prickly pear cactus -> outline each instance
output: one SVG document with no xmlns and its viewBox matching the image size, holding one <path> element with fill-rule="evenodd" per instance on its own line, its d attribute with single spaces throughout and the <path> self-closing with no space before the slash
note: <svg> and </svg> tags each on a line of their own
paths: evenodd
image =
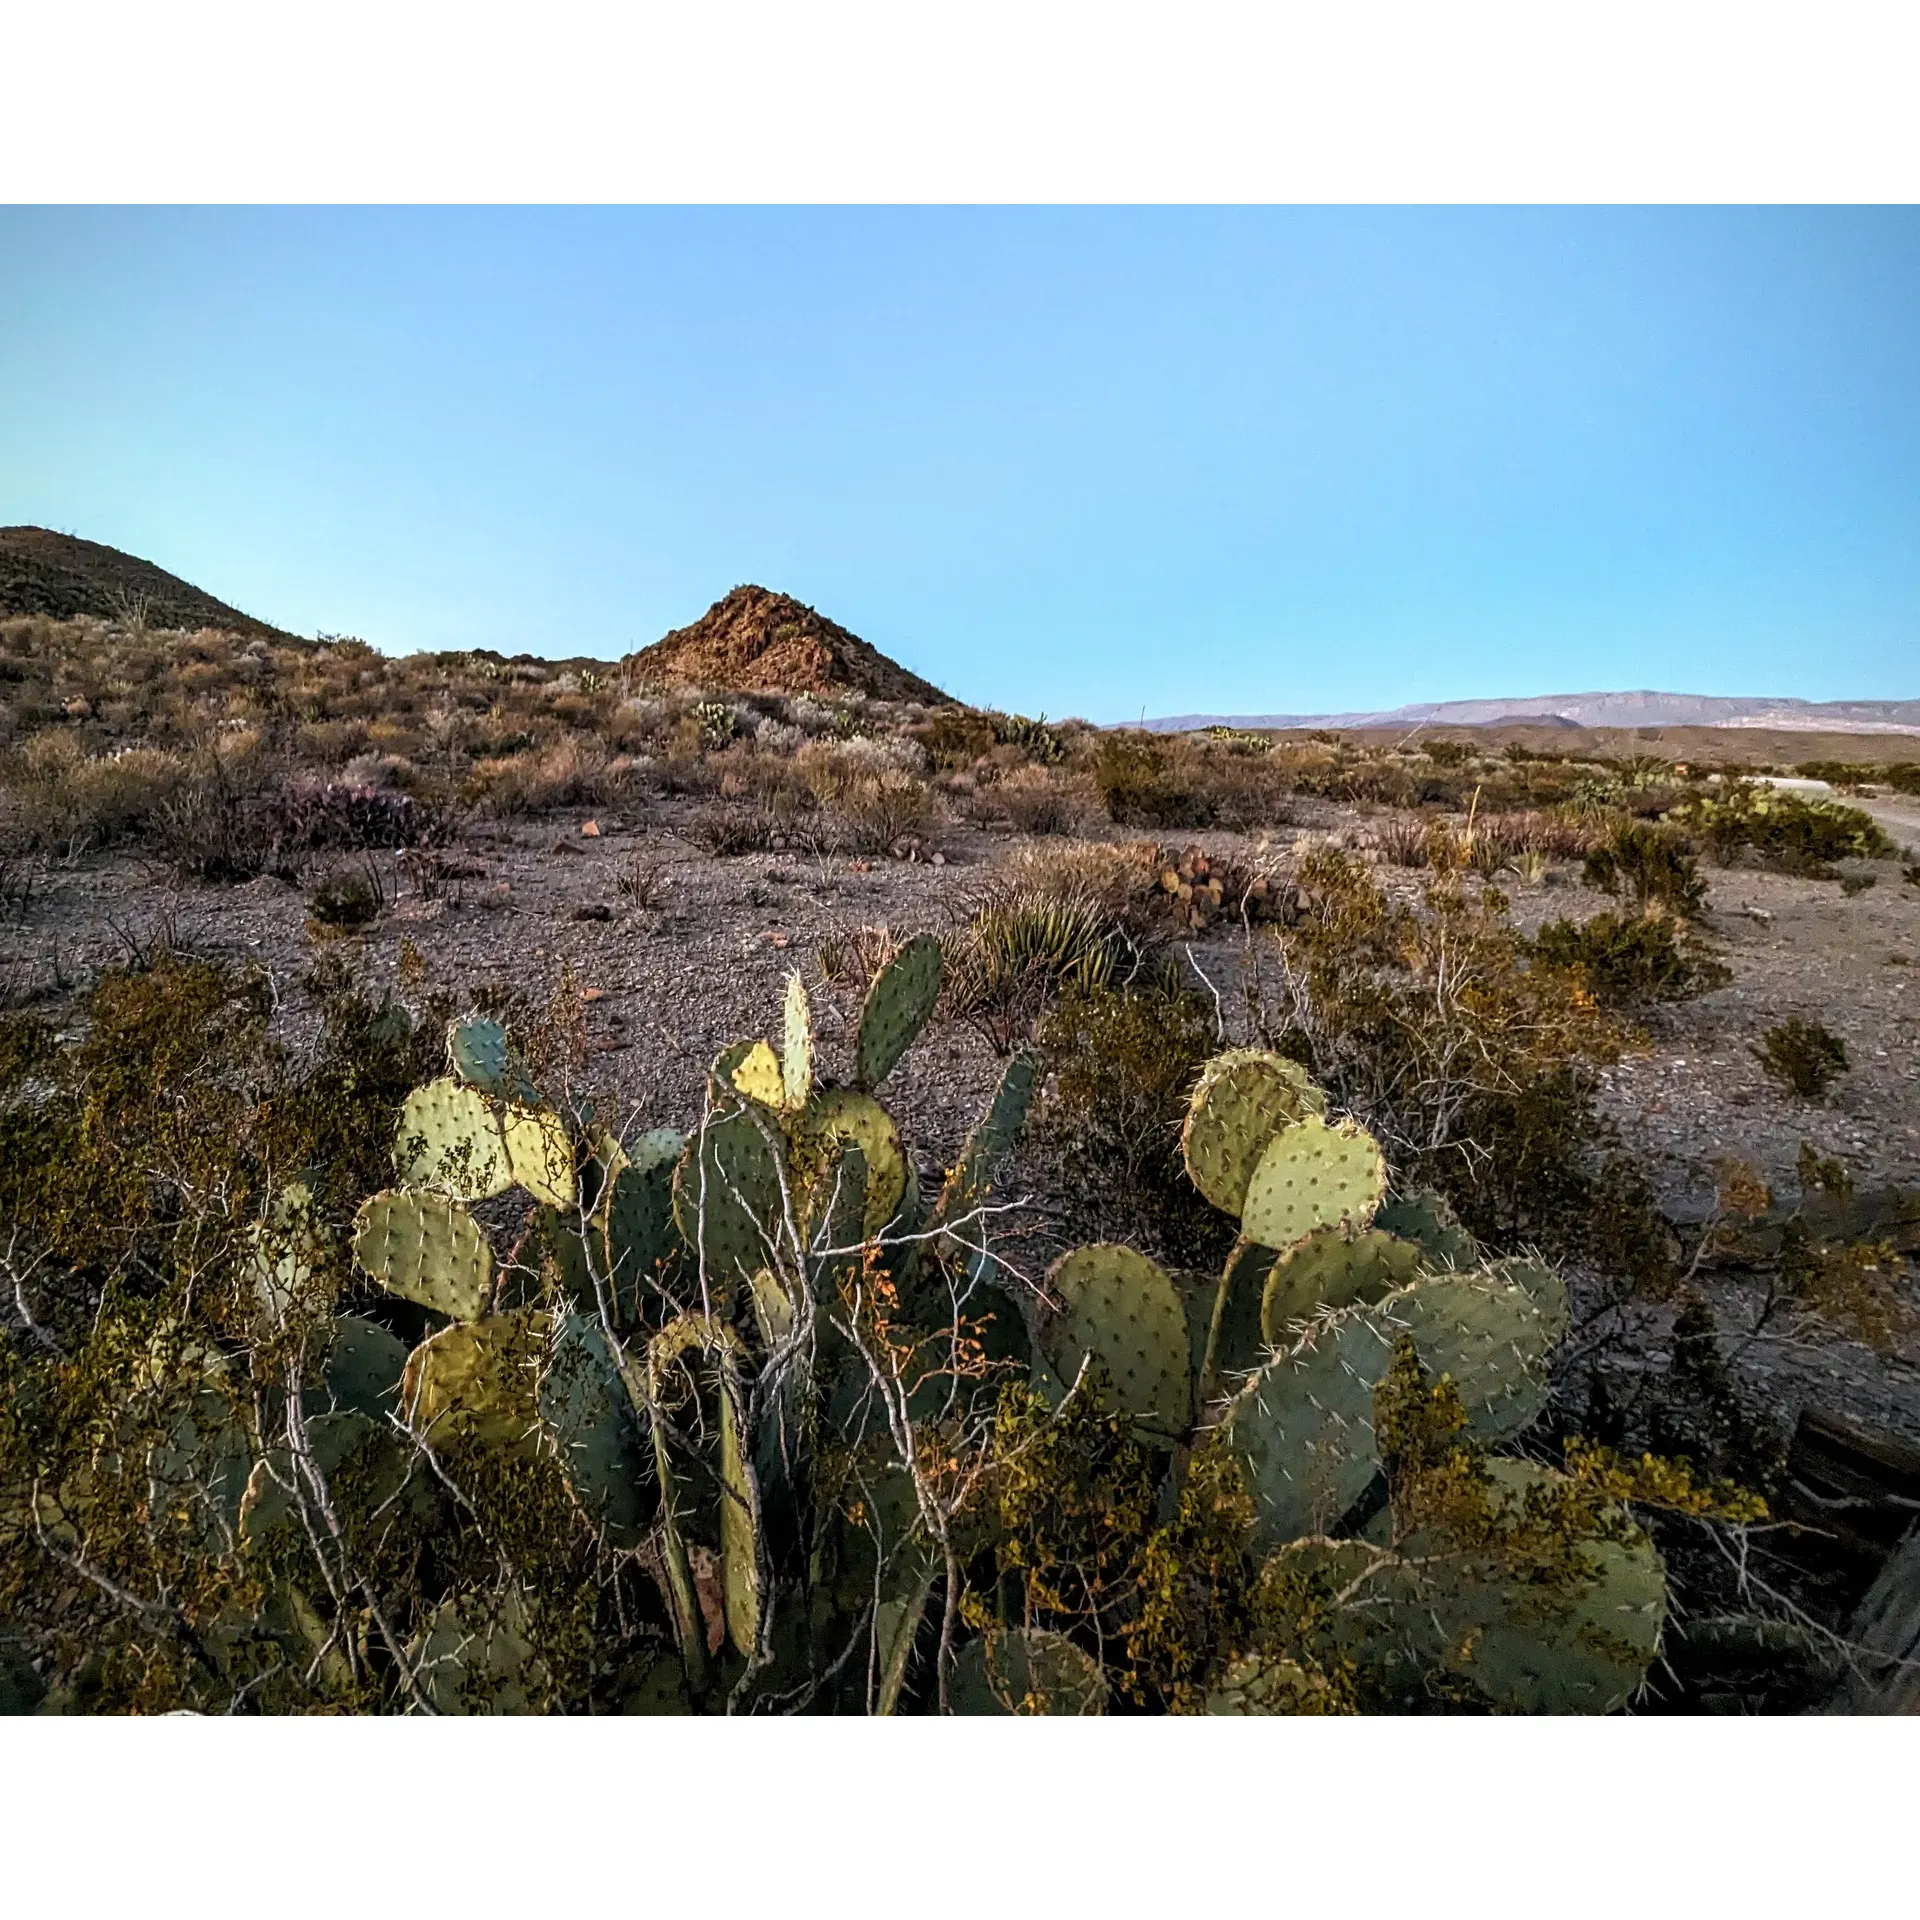
<svg viewBox="0 0 1920 1920">
<path fill-rule="evenodd" d="M 1318 1715 L 1341 1711 L 1329 1677 L 1284 1656 L 1253 1654 L 1235 1658 L 1207 1699 L 1206 1710 L 1211 1716 L 1250 1717 Z"/>
<path fill-rule="evenodd" d="M 366 1199 L 356 1215 L 354 1254 L 362 1268 L 387 1291 L 458 1320 L 474 1320 L 486 1311 L 493 1287 L 493 1256 L 488 1242 L 465 1208 L 434 1193 L 388 1190 Z"/>
<path fill-rule="evenodd" d="M 1350 1236 L 1338 1226 L 1316 1231 L 1278 1256 L 1267 1279 L 1262 1300 L 1262 1335 L 1269 1347 L 1297 1339 L 1301 1325 L 1319 1310 L 1375 1303 L 1412 1281 L 1420 1266 L 1419 1248 L 1376 1229 Z"/>
<path fill-rule="evenodd" d="M 459 1080 L 486 1093 L 521 1100 L 531 1100 L 533 1090 L 511 1056 L 505 1030 L 496 1020 L 474 1017 L 449 1023 L 447 1034 L 447 1050 L 450 1067 Z"/>
<path fill-rule="evenodd" d="M 385 1328 L 358 1316 L 340 1315 L 332 1318 L 318 1381 L 306 1391 L 306 1404 L 309 1415 L 346 1411 L 360 1413 L 382 1423 L 398 1412 L 400 1384 L 408 1353 L 407 1345 Z"/>
<path fill-rule="evenodd" d="M 780 1059 L 765 1041 L 756 1040 L 728 1051 L 739 1055 L 726 1069 L 726 1079 L 734 1090 L 747 1098 L 769 1107 L 778 1107 L 784 1103 L 785 1080 Z"/>
<path fill-rule="evenodd" d="M 632 1400 L 597 1320 L 578 1314 L 561 1322 L 537 1392 L 538 1406 L 580 1506 L 615 1548 L 636 1547 L 650 1526 L 656 1505 L 649 1450 L 634 1415 Z"/>
<path fill-rule="evenodd" d="M 1466 1271 L 1480 1265 L 1480 1251 L 1471 1234 L 1460 1224 L 1445 1197 L 1430 1189 L 1416 1189 L 1384 1205 L 1374 1217 L 1374 1226 L 1420 1247 L 1424 1264 L 1430 1271 Z"/>
<path fill-rule="evenodd" d="M 1469 1680 L 1496 1705 L 1511 1711 L 1545 1714 L 1602 1714 L 1619 1709 L 1641 1688 L 1657 1653 L 1666 1610 L 1666 1578 L 1661 1558 L 1642 1530 L 1624 1523 L 1621 1538 L 1580 1543 L 1588 1577 L 1572 1592 L 1548 1597 L 1492 1560 L 1449 1549 L 1450 1543 L 1413 1534 L 1402 1546 L 1402 1566 L 1382 1591 L 1391 1604 L 1391 1627 L 1415 1655 Z M 1531 1490 L 1547 1495 L 1562 1476 L 1528 1462 L 1497 1457 L 1484 1463 L 1498 1503 L 1511 1516 L 1523 1510 Z"/>
<path fill-rule="evenodd" d="M 684 1247 L 674 1222 L 673 1199 L 675 1172 L 686 1146 L 684 1137 L 672 1128 L 651 1130 L 625 1150 L 625 1161 L 611 1177 L 601 1204 L 609 1280 L 613 1288 L 616 1315 L 622 1324 L 634 1323 L 648 1283 L 659 1278 L 666 1266 Z"/>
<path fill-rule="evenodd" d="M 303 1424 L 308 1454 L 315 1469 L 329 1484 L 349 1468 L 359 1478 L 384 1527 L 398 1524 L 405 1515 L 420 1515 L 432 1506 L 432 1473 L 397 1440 L 391 1427 L 358 1411 L 343 1411 L 306 1418 Z M 271 1448 L 254 1466 L 239 1508 L 239 1536 L 243 1547 L 256 1548 L 282 1528 L 302 1529 L 300 1501 L 312 1497 L 287 1445 Z"/>
<path fill-rule="evenodd" d="M 896 1215 L 909 1177 L 907 1159 L 894 1121 L 871 1096 L 849 1089 L 835 1089 L 816 1094 L 795 1119 L 792 1156 L 805 1188 L 804 1224 L 809 1236 L 832 1202 L 843 1151 L 855 1147 L 863 1157 L 865 1186 L 861 1217 L 863 1237 L 876 1237 Z"/>
<path fill-rule="evenodd" d="M 861 1089 L 871 1091 L 885 1079 L 922 1029 L 937 1002 L 941 984 L 943 960 L 939 943 L 932 935 L 919 935 L 908 941 L 872 981 L 862 1010 L 855 1045 L 856 1080 Z"/>
<path fill-rule="evenodd" d="M 1042 1630 L 994 1629 L 960 1649 L 948 1692 L 955 1715 L 1030 1715 L 1073 1716 L 1104 1715 L 1108 1690 L 1098 1663 L 1062 1635 Z"/>
<path fill-rule="evenodd" d="M 291 1182 L 275 1195 L 266 1220 L 251 1231 L 245 1260 L 260 1308 L 269 1323 L 279 1323 L 296 1300 L 311 1291 L 316 1269 L 325 1257 L 325 1240 L 314 1210 L 310 1188 L 303 1182 Z"/>
<path fill-rule="evenodd" d="M 812 1091 L 814 1074 L 814 1040 L 809 1002 L 801 976 L 796 972 L 788 976 L 784 1008 L 782 1066 L 783 1104 L 790 1110 L 799 1110 L 805 1106 Z"/>
<path fill-rule="evenodd" d="M 674 1174 L 673 1221 L 696 1263 L 701 1263 L 710 1289 L 727 1290 L 765 1264 L 783 1229 L 780 1159 L 767 1122 L 748 1109 L 709 1119 L 703 1131 L 692 1136 Z"/>
<path fill-rule="evenodd" d="M 960 1220 L 988 1194 L 1000 1167 L 1016 1144 L 1030 1108 L 1036 1077 L 1036 1064 L 1032 1055 L 1022 1052 L 1010 1059 L 985 1113 L 970 1132 L 959 1157 L 942 1188 L 935 1212 L 935 1224 L 945 1226 Z"/>
<path fill-rule="evenodd" d="M 759 1517 L 757 1497 L 746 1463 L 739 1411 L 731 1388 L 724 1385 L 719 1396 L 718 1431 L 719 1526 L 723 1607 L 729 1637 L 737 1652 L 750 1656 L 755 1649 L 760 1626 L 761 1584 L 757 1556 Z"/>
<path fill-rule="evenodd" d="M 458 1596 L 447 1601 L 433 1614 L 408 1651 L 421 1685 L 436 1711 L 444 1715 L 523 1715 L 539 1711 L 537 1702 L 551 1678 L 529 1639 L 529 1612 L 517 1587 L 500 1594 Z"/>
<path fill-rule="evenodd" d="M 1181 1142 L 1190 1178 L 1210 1203 L 1233 1215 L 1240 1215 L 1256 1165 L 1274 1134 L 1313 1113 L 1324 1112 L 1324 1096 L 1295 1061 L 1267 1051 L 1244 1049 L 1225 1052 L 1207 1063 L 1191 1096 Z"/>
<path fill-rule="evenodd" d="M 1330 1125 L 1311 1113 L 1270 1138 L 1253 1171 L 1242 1211 L 1243 1230 L 1249 1238 L 1282 1250 L 1321 1229 L 1339 1224 L 1356 1233 L 1368 1227 L 1386 1188 L 1384 1156 L 1370 1134 L 1349 1120 Z"/>
<path fill-rule="evenodd" d="M 504 1134 L 493 1106 L 481 1091 L 454 1078 L 443 1078 L 416 1088 L 405 1099 L 397 1131 L 395 1157 L 400 1179 L 405 1186 L 434 1189 L 460 1200 L 484 1199 L 503 1192 L 515 1182 Z"/>
<path fill-rule="evenodd" d="M 547 1357 L 550 1319 L 543 1311 L 519 1310 L 449 1327 L 423 1341 L 409 1357 L 401 1385 L 401 1414 L 414 1432 L 436 1446 L 458 1437 L 527 1453 L 537 1450 L 539 1434 L 538 1388 Z"/>
<path fill-rule="evenodd" d="M 1375 1311 L 1380 1327 L 1390 1338 L 1402 1329 L 1411 1335 L 1418 1357 L 1432 1374 L 1450 1376 L 1466 1410 L 1471 1435 L 1490 1442 L 1519 1432 L 1539 1415 L 1548 1398 L 1550 1354 L 1559 1331 L 1549 1312 L 1524 1288 L 1485 1273 L 1427 1277 L 1384 1300 Z"/>
<path fill-rule="evenodd" d="M 1373 1423 L 1373 1395 L 1390 1365 L 1392 1348 L 1365 1308 L 1356 1308 L 1315 1324 L 1294 1351 L 1274 1357 L 1230 1402 L 1219 1431 L 1238 1461 L 1254 1502 L 1256 1527 L 1263 1541 L 1275 1546 L 1334 1527 L 1367 1488 L 1381 1467 Z"/>
<path fill-rule="evenodd" d="M 1086 1360 L 1098 1359 L 1108 1371 L 1114 1405 L 1150 1433 L 1168 1440 L 1182 1435 L 1192 1419 L 1193 1388 L 1186 1313 L 1171 1280 L 1153 1261 L 1129 1247 L 1096 1244 L 1074 1250 L 1055 1263 L 1048 1275 L 1048 1289 L 1062 1302 L 1062 1310 L 1042 1327 L 1042 1345 L 1055 1377 L 1070 1388 Z"/>
</svg>

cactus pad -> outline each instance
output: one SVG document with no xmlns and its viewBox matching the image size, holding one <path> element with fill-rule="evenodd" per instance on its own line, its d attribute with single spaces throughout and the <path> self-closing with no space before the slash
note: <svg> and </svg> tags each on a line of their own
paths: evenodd
<svg viewBox="0 0 1920 1920">
<path fill-rule="evenodd" d="M 806 1105 L 812 1091 L 814 1072 L 814 1042 L 809 1002 L 801 975 L 797 971 L 788 977 L 784 1007 L 782 1060 L 783 1106 L 796 1111 Z"/>
<path fill-rule="evenodd" d="M 539 1425 L 538 1388 L 547 1355 L 550 1316 L 538 1311 L 515 1311 L 445 1328 L 412 1350 L 402 1379 L 400 1412 L 414 1431 L 437 1446 L 457 1437 L 531 1453 L 536 1445 Z"/>
<path fill-rule="evenodd" d="M 1666 1610 L 1666 1578 L 1660 1556 L 1643 1533 L 1633 1527 L 1625 1538 L 1581 1542 L 1576 1550 L 1588 1566 L 1590 1579 L 1567 1594 L 1549 1595 L 1486 1557 L 1444 1553 L 1445 1542 L 1413 1536 L 1405 1543 L 1406 1566 L 1395 1583 L 1394 1622 L 1421 1653 L 1474 1683 L 1494 1704 L 1512 1711 L 1546 1714 L 1601 1714 L 1619 1709 L 1640 1688 L 1656 1655 Z M 1548 1495 L 1562 1476 L 1528 1462 L 1497 1457 L 1484 1463 L 1498 1503 L 1515 1518 L 1534 1488 Z"/>
<path fill-rule="evenodd" d="M 399 1388 L 409 1349 L 389 1330 L 359 1316 L 339 1315 L 330 1322 L 328 1342 L 319 1381 L 307 1390 L 305 1401 L 310 1415 L 351 1410 L 383 1423 L 399 1409 Z"/>
<path fill-rule="evenodd" d="M 1555 1330 L 1551 1315 L 1523 1288 L 1485 1274 L 1435 1276 L 1421 1280 L 1384 1300 L 1374 1312 L 1382 1331 L 1390 1340 L 1403 1330 L 1411 1334 L 1417 1355 L 1431 1374 L 1450 1376 L 1467 1412 L 1470 1433 L 1487 1442 L 1506 1437 L 1529 1425 L 1545 1406 L 1549 1385 L 1549 1361 Z"/>
<path fill-rule="evenodd" d="M 746 1467 L 738 1411 L 731 1388 L 723 1383 L 719 1397 L 718 1430 L 719 1526 L 723 1607 L 729 1636 L 737 1652 L 750 1657 L 755 1651 L 760 1621 L 760 1579 L 756 1556 L 759 1519 L 755 1487 Z"/>
<path fill-rule="evenodd" d="M 682 1248 L 673 1218 L 673 1188 L 675 1165 L 685 1149 L 685 1138 L 672 1128 L 651 1130 L 625 1150 L 623 1163 L 614 1173 L 601 1202 L 600 1213 L 617 1318 L 630 1325 L 636 1317 L 646 1283 L 658 1279 L 668 1260 Z"/>
<path fill-rule="evenodd" d="M 1543 1334 L 1549 1345 L 1556 1345 L 1566 1336 L 1570 1323 L 1570 1310 L 1565 1284 L 1557 1271 L 1541 1261 L 1524 1257 L 1516 1257 L 1490 1264 L 1480 1271 L 1488 1281 L 1515 1286 L 1526 1292 L 1543 1315 Z"/>
<path fill-rule="evenodd" d="M 511 1104 L 500 1111 L 500 1126 L 512 1180 L 543 1204 L 564 1210 L 574 1208 L 578 1199 L 573 1149 L 560 1119 L 544 1109 Z"/>
<path fill-rule="evenodd" d="M 650 1455 L 635 1420 L 631 1399 L 596 1319 L 572 1315 L 560 1325 L 537 1392 L 538 1406 L 578 1501 L 613 1546 L 624 1548 L 637 1545 L 651 1522 L 654 1508 Z"/>
<path fill-rule="evenodd" d="M 489 1244 L 465 1208 L 436 1194 L 389 1190 L 369 1197 L 356 1214 L 354 1255 L 369 1276 L 391 1293 L 458 1320 L 473 1320 L 486 1311 L 493 1285 L 493 1258 Z"/>
<path fill-rule="evenodd" d="M 726 1078 L 733 1090 L 749 1099 L 770 1107 L 781 1106 L 784 1101 L 784 1079 L 781 1061 L 765 1041 L 757 1040 L 745 1045 L 727 1069 Z"/>
<path fill-rule="evenodd" d="M 532 1090 L 511 1059 L 505 1030 L 496 1020 L 474 1017 L 450 1023 L 447 1032 L 447 1054 L 453 1072 L 460 1081 L 489 1094 L 522 1099 L 530 1099 Z"/>
<path fill-rule="evenodd" d="M 1237 1458 L 1254 1503 L 1256 1527 L 1263 1541 L 1275 1546 L 1334 1527 L 1366 1489 L 1380 1467 L 1373 1425 L 1373 1396 L 1391 1361 L 1391 1344 L 1361 1308 L 1318 1322 L 1293 1352 L 1274 1357 L 1230 1402 L 1220 1431 Z"/>
<path fill-rule="evenodd" d="M 1383 1206 L 1375 1216 L 1373 1226 L 1413 1243 L 1421 1250 L 1423 1266 L 1433 1272 L 1464 1272 L 1480 1264 L 1480 1251 L 1471 1234 L 1460 1224 L 1445 1197 L 1430 1189 L 1416 1189 Z"/>
<path fill-rule="evenodd" d="M 943 958 L 937 938 L 922 934 L 907 941 L 872 981 L 861 1013 L 855 1047 L 856 1084 L 869 1092 L 884 1080 L 920 1032 L 938 999 L 942 977 Z"/>
<path fill-rule="evenodd" d="M 950 1684 L 949 1699 L 955 1715 L 1015 1715 L 1096 1716 L 1105 1714 L 1108 1687 L 1098 1663 L 1062 1635 L 1040 1630 L 994 1629 L 960 1650 Z"/>
<path fill-rule="evenodd" d="M 1108 1244 L 1082 1247 L 1062 1257 L 1048 1273 L 1048 1287 L 1062 1301 L 1062 1310 L 1046 1322 L 1040 1339 L 1055 1376 L 1070 1387 L 1090 1357 L 1105 1364 L 1115 1409 L 1131 1416 L 1147 1431 L 1167 1439 L 1178 1438 L 1191 1422 L 1193 1390 L 1187 1319 L 1174 1284 L 1153 1261 L 1129 1247 Z"/>
<path fill-rule="evenodd" d="M 449 1716 L 530 1714 L 551 1676 L 528 1640 L 528 1611 L 517 1588 L 500 1595 L 466 1595 L 447 1601 L 431 1617 L 408 1650 L 424 1691 L 438 1713 Z"/>
<path fill-rule="evenodd" d="M 1337 1712 L 1332 1686 L 1326 1675 L 1284 1656 L 1256 1654 L 1234 1659 L 1205 1703 L 1209 1715 L 1238 1716 L 1298 1716 Z"/>
<path fill-rule="evenodd" d="M 848 1089 L 834 1089 L 814 1096 L 795 1123 L 795 1160 L 808 1171 L 806 1218 L 809 1234 L 830 1202 L 843 1147 L 857 1147 L 864 1160 L 864 1199 L 860 1218 L 863 1238 L 875 1237 L 893 1220 L 905 1190 L 908 1173 L 906 1156 L 893 1120 L 871 1096 Z"/>
<path fill-rule="evenodd" d="M 1357 1304 L 1373 1304 L 1412 1281 L 1421 1263 L 1417 1246 L 1375 1229 L 1350 1237 L 1340 1227 L 1330 1227 L 1312 1234 L 1277 1257 L 1264 1288 L 1261 1311 L 1262 1337 L 1272 1347 L 1297 1338 L 1301 1326 L 1321 1308 L 1340 1309 Z"/>
<path fill-rule="evenodd" d="M 1342 1224 L 1355 1234 L 1369 1225 L 1386 1187 L 1386 1169 L 1380 1149 L 1370 1134 L 1349 1120 L 1330 1125 L 1313 1113 L 1270 1138 L 1254 1170 L 1242 1211 L 1243 1230 L 1249 1238 L 1282 1250 L 1323 1228 Z"/>
<path fill-rule="evenodd" d="M 680 1234 L 697 1259 L 703 1256 L 709 1285 L 724 1291 L 767 1262 L 769 1243 L 777 1244 L 783 1230 L 780 1168 L 776 1152 L 752 1110 L 745 1109 L 709 1120 L 703 1135 L 692 1136 L 673 1176 L 673 1215 Z"/>
<path fill-rule="evenodd" d="M 1032 1099 L 1036 1075 L 1035 1058 L 1023 1051 L 1010 1059 L 985 1113 L 970 1132 L 958 1160 L 943 1185 L 934 1219 L 939 1226 L 962 1219 L 987 1196 L 1001 1166 L 1019 1139 Z M 968 1240 L 977 1243 L 980 1230 L 970 1226 Z"/>
<path fill-rule="evenodd" d="M 1250 1182 L 1263 1150 L 1276 1133 L 1307 1115 L 1324 1111 L 1324 1096 L 1295 1061 L 1267 1051 L 1245 1049 L 1226 1052 L 1208 1061 L 1191 1096 L 1182 1141 L 1189 1176 L 1208 1202 L 1237 1217 L 1242 1211 Z"/>
<path fill-rule="evenodd" d="M 442 1078 L 413 1089 L 404 1102 L 396 1136 L 395 1159 L 401 1181 L 405 1186 L 431 1188 L 462 1200 L 483 1199 L 503 1192 L 515 1182 L 503 1133 L 493 1107 L 482 1093 L 456 1079 Z"/>
<path fill-rule="evenodd" d="M 433 1497 L 431 1470 L 401 1446 L 390 1427 L 357 1411 L 343 1411 L 306 1418 L 303 1427 L 313 1463 L 327 1483 L 336 1506 L 342 1501 L 343 1477 L 352 1479 L 362 1493 L 361 1505 L 376 1509 L 400 1493 L 406 1496 L 385 1509 L 388 1525 L 399 1519 L 402 1509 L 416 1515 L 429 1510 Z M 257 1546 L 285 1525 L 301 1530 L 294 1466 L 288 1447 L 276 1446 L 255 1464 L 239 1507 L 239 1535 L 243 1546 Z"/>
</svg>

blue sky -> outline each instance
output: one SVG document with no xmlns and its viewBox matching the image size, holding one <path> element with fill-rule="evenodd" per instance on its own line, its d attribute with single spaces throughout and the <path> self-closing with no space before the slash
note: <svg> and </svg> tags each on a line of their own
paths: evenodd
<svg viewBox="0 0 1920 1920">
<path fill-rule="evenodd" d="M 294 631 L 355 632 L 390 650 L 461 646 L 609 655 L 652 640 L 748 579 L 805 599 L 964 699 L 1103 720 L 1185 711 L 1327 711 L 1419 700 L 1629 687 L 1828 698 L 1920 696 L 1920 213 L 1906 209 L 1125 209 L 133 210 L 0 208 L 0 522 L 45 524 L 128 549 Z"/>
</svg>

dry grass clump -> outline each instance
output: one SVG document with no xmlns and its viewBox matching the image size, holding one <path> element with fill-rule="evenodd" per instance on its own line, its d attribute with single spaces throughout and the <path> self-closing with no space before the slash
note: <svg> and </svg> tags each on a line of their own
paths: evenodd
<svg viewBox="0 0 1920 1920">
<path fill-rule="evenodd" d="M 611 771 L 613 756 L 597 741 L 570 734 L 544 747 L 479 761 L 469 777 L 465 793 L 478 812 L 499 816 L 537 814 L 558 808 L 602 805 L 616 797 L 617 782 Z"/>
</svg>

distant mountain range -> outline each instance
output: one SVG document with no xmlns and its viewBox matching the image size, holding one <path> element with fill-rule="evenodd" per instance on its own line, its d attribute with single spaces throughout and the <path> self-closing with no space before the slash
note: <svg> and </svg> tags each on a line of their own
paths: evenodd
<svg viewBox="0 0 1920 1920">
<path fill-rule="evenodd" d="M 1862 733 L 1920 734 L 1920 700 L 1814 702 L 1785 698 L 1744 698 L 1629 691 L 1414 704 L 1387 711 L 1312 715 L 1186 715 L 1146 720 L 1147 730 L 1180 733 L 1218 724 L 1248 729 L 1398 729 L 1526 724 L 1576 728 L 1711 727 Z"/>
<path fill-rule="evenodd" d="M 34 614 L 63 620 L 78 617 L 137 619 L 156 629 L 214 629 L 288 639 L 279 629 L 243 613 L 154 564 L 99 543 L 33 526 L 0 527 L 0 614 Z"/>
</svg>

